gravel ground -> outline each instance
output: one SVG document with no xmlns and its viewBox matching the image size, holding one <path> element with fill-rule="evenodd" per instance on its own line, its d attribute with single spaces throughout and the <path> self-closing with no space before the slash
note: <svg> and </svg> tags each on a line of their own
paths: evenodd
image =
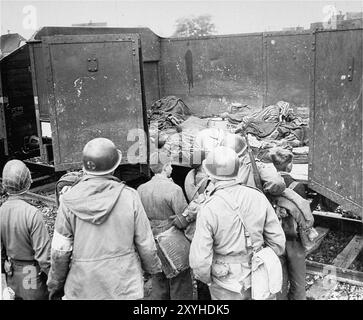
<svg viewBox="0 0 363 320">
<path fill-rule="evenodd" d="M 361 286 L 357 286 L 341 282 L 338 282 L 336 287 L 335 288 L 325 300 L 363 300 L 363 287 Z M 306 290 L 308 290 L 315 282 L 320 281 L 321 281 L 323 277 L 318 275 L 313 275 L 307 274 L 306 279 Z M 309 298 L 308 298 L 308 300 L 314 300 Z"/>
<path fill-rule="evenodd" d="M 321 263 L 327 264 L 331 264 L 337 255 L 344 249 L 346 245 L 350 242 L 354 235 L 350 233 L 339 231 L 329 231 L 325 238 L 323 240 L 318 249 L 307 256 L 307 259 Z"/>
</svg>

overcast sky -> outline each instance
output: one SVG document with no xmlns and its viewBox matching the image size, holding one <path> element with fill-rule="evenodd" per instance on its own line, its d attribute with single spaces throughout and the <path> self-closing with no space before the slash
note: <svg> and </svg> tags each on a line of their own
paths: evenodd
<svg viewBox="0 0 363 320">
<path fill-rule="evenodd" d="M 324 21 L 333 12 L 351 12 L 363 10 L 363 1 L 293 1 L 276 1 L 272 0 L 256 1 L 246 1 L 242 0 L 230 1 L 199 1 L 195 0 L 185 1 L 157 1 L 149 0 L 139 1 L 109 0 L 101 1 L 91 0 L 43 0 L 39 1 L 1 0 L 1 33 L 16 32 L 28 39 L 36 30 L 44 26 L 70 26 L 75 23 L 100 22 L 107 22 L 108 26 L 123 27 L 133 27 L 141 26 L 148 27 L 160 36 L 167 37 L 171 36 L 175 29 L 175 22 L 178 18 L 193 15 L 210 14 L 216 26 L 218 34 L 242 33 L 280 30 L 284 27 L 293 27 L 300 26 L 308 28 L 312 22 Z"/>
</svg>

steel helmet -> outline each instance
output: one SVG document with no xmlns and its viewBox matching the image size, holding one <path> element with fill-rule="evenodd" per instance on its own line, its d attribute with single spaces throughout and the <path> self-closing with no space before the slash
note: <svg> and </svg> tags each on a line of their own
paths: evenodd
<svg viewBox="0 0 363 320">
<path fill-rule="evenodd" d="M 104 175 L 109 174 L 117 168 L 120 163 L 122 158 L 122 154 L 120 150 L 116 149 L 115 145 L 111 140 L 104 138 L 95 138 L 86 144 L 83 150 L 83 169 L 86 173 L 94 175 Z"/>
<path fill-rule="evenodd" d="M 6 164 L 3 169 L 2 178 L 2 183 L 5 190 L 8 194 L 21 194 L 29 190 L 32 182 L 31 175 L 30 171 L 22 161 L 18 160 L 9 160 Z"/>
<path fill-rule="evenodd" d="M 235 134 L 227 134 L 224 138 L 224 140 L 221 145 L 232 149 L 236 152 L 238 156 L 242 156 L 245 152 L 247 148 L 247 145 L 244 139 L 244 138 L 239 135 Z"/>
<path fill-rule="evenodd" d="M 203 162 L 203 167 L 208 176 L 214 178 L 218 180 L 231 180 L 236 179 L 239 169 L 239 160 L 237 154 L 230 148 L 222 146 L 216 148 L 208 154 L 207 158 Z"/>
</svg>

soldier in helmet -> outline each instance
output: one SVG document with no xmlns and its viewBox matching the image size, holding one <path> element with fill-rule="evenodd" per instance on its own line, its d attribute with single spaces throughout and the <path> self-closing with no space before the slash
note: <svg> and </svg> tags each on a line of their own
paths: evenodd
<svg viewBox="0 0 363 320">
<path fill-rule="evenodd" d="M 212 299 L 221 300 L 229 299 L 234 300 L 243 300 L 251 298 L 251 256 L 253 251 L 257 251 L 264 246 L 270 247 L 277 255 L 281 255 L 285 248 L 285 236 L 274 210 L 265 196 L 258 190 L 241 184 L 238 178 L 239 164 L 238 156 L 232 149 L 225 147 L 218 147 L 211 151 L 203 162 L 203 167 L 213 184 L 213 188 L 209 190 L 207 198 L 201 206 L 196 223 L 196 229 L 190 250 L 190 264 L 196 278 L 209 285 Z"/>
<path fill-rule="evenodd" d="M 88 142 L 83 149 L 83 169 L 85 173 L 81 179 L 61 196 L 59 200 L 60 204 L 56 221 L 51 254 L 52 264 L 49 276 L 48 285 L 51 299 L 61 298 L 64 294 L 64 299 L 138 299 L 143 298 L 143 272 L 150 274 L 161 272 L 161 264 L 157 254 L 152 232 L 145 212 L 137 192 L 129 187 L 113 176 L 113 172 L 121 162 L 121 153 L 110 140 L 103 138 L 97 138 Z"/>
<path fill-rule="evenodd" d="M 6 272 L 6 279 L 8 286 L 12 289 L 15 294 L 15 299 L 32 300 L 48 300 L 48 292 L 46 284 L 47 276 L 50 266 L 50 239 L 41 214 L 36 208 L 21 199 L 21 195 L 29 190 L 32 181 L 29 169 L 25 165 L 21 160 L 10 160 L 5 166 L 3 170 L 2 179 L 3 187 L 9 196 L 7 200 L 0 208 L 0 220 L 2 272 Z"/>
<path fill-rule="evenodd" d="M 255 180 L 256 172 L 254 176 L 253 167 L 249 155 L 247 151 L 247 146 L 246 142 L 243 137 L 237 134 L 229 134 L 225 136 L 225 137 L 221 145 L 232 149 L 236 152 L 239 158 L 239 169 L 238 176 L 242 183 L 256 188 L 257 184 Z M 276 169 L 272 166 L 267 167 L 266 165 L 259 161 L 256 161 L 257 171 L 263 190 L 262 191 L 266 194 L 276 196 L 281 194 L 285 190 L 286 186 L 284 180 L 278 173 Z"/>
</svg>

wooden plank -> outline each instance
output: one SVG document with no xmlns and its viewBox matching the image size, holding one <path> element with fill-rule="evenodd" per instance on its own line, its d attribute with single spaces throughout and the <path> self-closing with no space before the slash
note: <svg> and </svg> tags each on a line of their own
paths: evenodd
<svg viewBox="0 0 363 320">
<path fill-rule="evenodd" d="M 343 217 L 342 216 L 341 214 L 332 212 L 317 211 L 313 211 L 313 214 L 319 216 L 335 219 L 344 220 L 349 221 L 362 223 L 362 221 L 360 220 Z"/>
<path fill-rule="evenodd" d="M 322 225 L 329 228 L 331 230 L 337 230 L 347 232 L 354 234 L 363 235 L 363 225 L 361 220 L 354 219 L 350 218 L 342 217 L 342 215 L 337 213 L 329 212 L 317 211 L 313 211 L 316 226 L 317 225 Z"/>
<path fill-rule="evenodd" d="M 309 250 L 306 252 L 306 256 L 307 255 L 311 253 L 317 249 L 320 245 L 322 241 L 325 237 L 329 231 L 329 228 L 319 227 L 317 227 L 315 228 L 318 233 L 318 237 L 316 238 L 314 246 Z"/>
<path fill-rule="evenodd" d="M 44 176 L 40 176 L 31 180 L 34 182 L 32 183 L 37 182 L 51 178 L 51 177 L 50 175 L 46 175 Z"/>
<path fill-rule="evenodd" d="M 55 186 L 56 182 L 53 182 L 43 185 L 32 188 L 28 191 L 35 193 L 36 193 L 40 191 L 46 192 L 47 191 L 53 191 L 54 193 L 55 189 Z"/>
<path fill-rule="evenodd" d="M 353 238 L 344 249 L 333 261 L 333 265 L 342 268 L 347 268 L 351 265 L 358 255 L 362 249 L 363 247 L 363 237 L 356 234 Z"/>
<path fill-rule="evenodd" d="M 331 278 L 335 279 L 340 282 L 344 282 L 358 286 L 363 286 L 363 272 L 361 272 L 344 268 L 340 268 L 332 265 L 329 265 L 312 261 L 306 260 L 307 273 L 311 274 L 328 276 Z"/>
<path fill-rule="evenodd" d="M 51 197 L 49 197 L 43 196 L 29 191 L 21 195 L 21 199 L 22 198 L 25 200 L 37 200 L 45 203 L 46 204 L 53 206 L 56 206 L 56 203 L 55 198 Z"/>
</svg>

